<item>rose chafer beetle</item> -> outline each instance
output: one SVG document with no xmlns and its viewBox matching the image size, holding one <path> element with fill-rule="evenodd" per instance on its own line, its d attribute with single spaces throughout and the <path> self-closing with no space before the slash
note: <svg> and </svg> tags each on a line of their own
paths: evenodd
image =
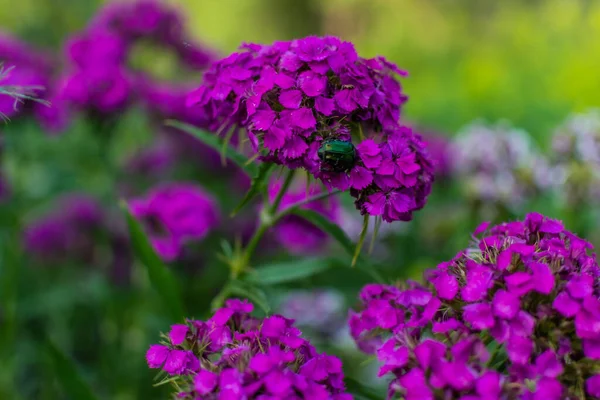
<svg viewBox="0 0 600 400">
<path fill-rule="evenodd" d="M 328 139 L 323 142 L 318 151 L 318 156 L 321 161 L 320 171 L 341 172 L 350 170 L 355 164 L 357 155 L 355 146 L 351 142 L 334 139 Z"/>
</svg>

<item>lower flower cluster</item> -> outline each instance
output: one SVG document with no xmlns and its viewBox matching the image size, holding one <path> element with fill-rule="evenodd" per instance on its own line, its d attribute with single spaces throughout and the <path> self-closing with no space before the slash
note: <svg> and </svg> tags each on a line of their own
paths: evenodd
<svg viewBox="0 0 600 400">
<path fill-rule="evenodd" d="M 218 309 L 208 321 L 187 320 L 186 324 L 174 325 L 162 344 L 152 345 L 146 355 L 149 368 L 159 368 L 171 377 L 167 380 L 174 383 L 177 390 L 176 398 L 189 399 L 217 399 L 221 400 L 256 399 L 274 399 L 349 400 L 353 397 L 345 392 L 341 361 L 336 357 L 318 353 L 308 340 L 301 337 L 301 332 L 293 325 L 293 321 L 276 314 L 262 319 L 251 316 L 253 305 L 245 300 L 229 299 L 224 308 Z"/>
<path fill-rule="evenodd" d="M 352 313 L 350 320 L 351 333 L 363 351 L 376 354 L 381 363 L 380 376 L 392 373 L 394 378 L 389 387 L 389 398 L 485 400 L 498 399 L 583 399 L 600 397 L 600 269 L 594 255 L 590 255 L 591 245 L 565 229 L 561 223 L 532 212 L 522 221 L 511 222 L 491 227 L 486 223 L 477 228 L 475 245 L 461 252 L 453 259 L 426 273 L 426 287 L 410 282 L 403 288 L 381 285 L 368 285 L 360 292 L 364 309 L 359 313 Z"/>
</svg>

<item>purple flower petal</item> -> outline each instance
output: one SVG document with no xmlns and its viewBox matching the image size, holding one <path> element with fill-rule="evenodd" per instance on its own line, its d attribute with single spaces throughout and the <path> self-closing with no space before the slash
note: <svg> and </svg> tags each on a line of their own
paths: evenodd
<svg viewBox="0 0 600 400">
<path fill-rule="evenodd" d="M 528 362 L 534 347 L 533 341 L 529 338 L 518 336 L 513 335 L 508 341 L 506 348 L 509 360 L 516 364 L 527 364 Z"/>
<path fill-rule="evenodd" d="M 189 330 L 188 326 L 186 325 L 176 324 L 178 325 L 172 325 L 171 328 L 169 335 L 170 340 L 173 345 L 179 345 L 185 341 L 186 339 L 187 334 Z"/>
<path fill-rule="evenodd" d="M 335 103 L 333 99 L 327 98 L 320 96 L 315 98 L 315 109 L 319 112 L 326 116 L 331 116 L 335 108 Z"/>
<path fill-rule="evenodd" d="M 202 369 L 194 378 L 194 390 L 200 394 L 205 395 L 212 392 L 216 386 L 218 379 L 218 375 L 212 372 Z"/>
<path fill-rule="evenodd" d="M 507 319 L 511 319 L 516 316 L 516 315 L 520 309 L 520 301 L 518 297 L 504 290 L 498 290 L 495 295 L 492 303 L 493 305 L 495 315 L 502 318 Z"/>
<path fill-rule="evenodd" d="M 325 90 L 327 82 L 327 78 L 312 71 L 306 71 L 301 73 L 298 77 L 297 84 L 300 89 L 309 97 L 314 97 L 319 96 L 323 94 Z"/>
<path fill-rule="evenodd" d="M 293 111 L 290 115 L 290 122 L 292 126 L 297 127 L 303 129 L 314 129 L 316 126 L 316 120 L 311 109 L 305 108 L 301 108 Z"/>
<path fill-rule="evenodd" d="M 580 309 L 580 305 L 577 301 L 573 300 L 567 292 L 563 291 L 555 298 L 553 302 L 552 307 L 564 316 L 569 318 L 574 317 L 578 313 Z"/>
<path fill-rule="evenodd" d="M 282 91 L 279 97 L 279 101 L 285 108 L 292 109 L 298 109 L 302 100 L 302 93 L 298 90 L 289 90 L 287 91 Z"/>
<path fill-rule="evenodd" d="M 490 304 L 484 303 L 476 303 L 472 304 L 463 306 L 463 316 L 464 320 L 470 324 L 474 328 L 478 330 L 484 330 L 493 327 L 495 322 L 494 318 Z"/>
<path fill-rule="evenodd" d="M 170 351 L 168 347 L 161 345 L 152 345 L 149 349 L 146 354 L 146 358 L 149 368 L 161 368 L 165 362 L 168 356 Z"/>
<path fill-rule="evenodd" d="M 252 117 L 252 124 L 254 129 L 264 131 L 268 130 L 274 121 L 276 117 L 276 113 L 269 109 L 267 110 L 258 110 Z"/>
</svg>

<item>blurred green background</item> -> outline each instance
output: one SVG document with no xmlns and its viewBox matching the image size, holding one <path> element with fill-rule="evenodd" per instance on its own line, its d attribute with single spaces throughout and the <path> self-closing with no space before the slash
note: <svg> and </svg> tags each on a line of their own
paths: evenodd
<svg viewBox="0 0 600 400">
<path fill-rule="evenodd" d="M 529 131 L 543 144 L 548 131 L 569 113 L 600 104 L 600 2 L 596 0 L 477 0 L 219 0 L 172 0 L 172 4 L 182 6 L 186 11 L 190 29 L 197 38 L 225 53 L 232 51 L 243 41 L 269 42 L 314 34 L 332 34 L 354 42 L 362 56 L 384 55 L 411 73 L 404 85 L 411 99 L 406 108 L 406 118 L 449 133 L 476 117 L 484 117 L 492 120 L 506 118 Z M 65 35 L 83 27 L 99 2 L 95 0 L 23 0 L 16 2 L 0 0 L 0 25 L 36 43 L 58 47 Z"/>
<path fill-rule="evenodd" d="M 507 0 L 501 1 L 451 0 L 175 0 L 168 2 L 184 9 L 193 36 L 225 55 L 244 42 L 269 42 L 317 34 L 332 34 L 355 43 L 360 56 L 383 55 L 411 73 L 402 83 L 409 98 L 402 118 L 447 136 L 475 118 L 506 119 L 530 132 L 543 148 L 549 148 L 550 133 L 569 114 L 600 105 L 600 0 Z M 155 371 L 147 370 L 143 357 L 148 345 L 158 341 L 158 332 L 176 321 L 164 314 L 143 270 L 136 269 L 129 289 L 114 288 L 101 271 L 68 264 L 61 269 L 30 268 L 18 250 L 19 231 L 8 234 L 16 242 L 3 242 L 7 257 L 0 259 L 2 275 L 2 306 L 0 399 L 67 398 L 57 381 L 72 383 L 73 372 L 39 355 L 36 330 L 46 330 L 76 362 L 86 379 L 103 399 L 164 398 L 165 391 L 150 387 Z M 85 188 L 111 202 L 111 178 L 98 162 L 98 150 L 84 124 L 76 125 L 66 134 L 52 141 L 26 123 L 7 126 L 15 152 L 6 163 L 24 200 L 17 208 L 25 215 L 61 191 Z M 466 245 L 475 222 L 453 208 L 462 200 L 452 189 L 436 192 L 426 208 L 400 230 L 406 233 L 387 240 L 392 256 L 387 259 L 387 276 L 419 277 L 421 270 L 449 257 Z M 96 0 L 0 0 L 0 26 L 18 37 L 59 54 L 65 38 L 83 28 L 102 3 Z M 193 268 L 179 265 L 173 268 L 182 277 L 189 314 L 199 318 L 205 315 L 217 282 L 222 282 L 227 270 L 213 259 L 208 260 L 205 276 Z M 371 278 L 336 270 L 301 285 L 338 287 L 346 296 L 348 305 L 352 305 L 359 288 Z M 153 132 L 145 131 L 136 114 L 120 127 L 118 140 L 128 144 L 151 140 Z M 204 176 L 198 180 L 221 199 L 227 198 L 226 182 L 212 182 Z M 153 64 L 144 67 L 174 74 L 167 57 L 156 53 Z M 212 237 L 198 246 L 198 252 L 215 252 L 219 242 Z M 354 371 L 364 359 L 350 352 L 341 356 Z M 539 199 L 541 209 L 545 209 L 545 199 Z M 430 231 L 441 230 L 435 237 Z"/>
</svg>

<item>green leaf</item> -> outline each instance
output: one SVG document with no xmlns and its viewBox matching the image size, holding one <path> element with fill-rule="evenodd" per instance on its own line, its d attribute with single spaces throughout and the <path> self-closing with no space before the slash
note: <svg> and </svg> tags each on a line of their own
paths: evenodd
<svg viewBox="0 0 600 400">
<path fill-rule="evenodd" d="M 355 396 L 355 399 L 359 400 L 363 399 L 368 400 L 380 400 L 385 397 L 385 394 L 381 393 L 374 389 L 366 386 L 354 379 L 347 376 L 344 380 L 348 391 Z"/>
<path fill-rule="evenodd" d="M 343 230 L 336 224 L 331 221 L 321 214 L 312 210 L 293 208 L 285 211 L 286 213 L 293 214 L 304 218 L 332 236 L 336 240 L 337 240 L 348 254 L 353 258 L 355 257 L 356 247 L 353 242 Z M 358 261 L 358 268 L 364 271 L 371 276 L 377 283 L 385 283 L 385 280 L 377 270 L 373 264 L 361 254 L 359 254 L 354 262 Z"/>
<path fill-rule="evenodd" d="M 351 266 L 354 267 L 361 253 L 361 250 L 365 240 L 368 229 L 370 216 L 367 213 L 364 217 L 363 227 L 357 244 L 355 250 L 352 261 Z"/>
<path fill-rule="evenodd" d="M 193 136 L 207 145 L 211 147 L 220 153 L 223 152 L 226 157 L 237 165 L 250 176 L 256 176 L 258 172 L 258 168 L 257 164 L 248 162 L 248 158 L 231 147 L 226 145 L 224 150 L 224 142 L 217 134 L 213 133 L 207 132 L 191 125 L 174 120 L 166 120 L 165 125 L 179 129 Z"/>
<path fill-rule="evenodd" d="M 308 277 L 322 272 L 330 268 L 333 265 L 326 259 L 313 258 L 273 264 L 254 269 L 245 277 L 245 281 L 259 285 L 274 285 L 293 281 Z"/>
<path fill-rule="evenodd" d="M 315 211 L 306 209 L 291 209 L 290 213 L 301 217 L 307 220 L 329 234 L 342 245 L 344 249 L 350 256 L 354 256 L 355 247 L 352 241 L 344 231 L 336 224 L 321 214 Z"/>
<path fill-rule="evenodd" d="M 232 211 L 231 216 L 233 216 L 236 214 L 244 207 L 255 197 L 261 192 L 266 185 L 271 172 L 275 164 L 271 163 L 261 163 L 259 167 L 257 173 L 252 180 L 250 189 L 246 193 L 242 200 L 236 208 Z"/>
<path fill-rule="evenodd" d="M 91 388 L 81 375 L 76 365 L 72 359 L 66 355 L 54 344 L 50 338 L 46 337 L 45 342 L 46 351 L 53 365 L 53 369 L 59 382 L 68 398 L 75 400 L 95 400 L 96 398 Z"/>
<path fill-rule="evenodd" d="M 168 309 L 172 319 L 177 320 L 182 319 L 185 315 L 184 309 L 180 294 L 180 290 L 176 278 L 164 264 L 160 258 L 155 252 L 144 232 L 140 224 L 131 214 L 126 204 L 121 205 L 125 211 L 131 239 L 134 250 L 138 258 L 146 268 L 151 284 L 157 292 Z"/>
<path fill-rule="evenodd" d="M 266 294 L 260 289 L 246 282 L 238 280 L 234 280 L 229 283 L 228 290 L 229 294 L 236 295 L 249 300 L 262 309 L 266 314 L 270 314 L 270 306 Z"/>
</svg>

